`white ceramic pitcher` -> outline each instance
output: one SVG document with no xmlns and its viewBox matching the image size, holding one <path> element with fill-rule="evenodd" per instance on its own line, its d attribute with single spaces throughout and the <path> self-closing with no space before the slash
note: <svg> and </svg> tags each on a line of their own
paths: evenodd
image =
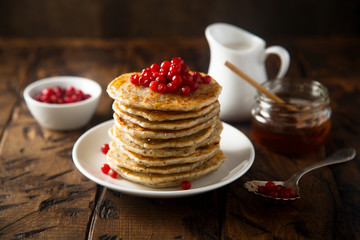
<svg viewBox="0 0 360 240">
<path fill-rule="evenodd" d="M 269 54 L 276 54 L 280 57 L 281 63 L 280 69 L 276 77 L 281 79 L 285 74 L 289 66 L 290 60 L 289 54 L 286 49 L 280 46 L 273 46 L 266 48 L 266 44 L 264 40 L 238 27 L 225 23 L 215 23 L 210 25 L 206 28 L 205 33 L 210 49 L 210 61 L 208 73 L 212 77 L 219 82 L 223 89 L 219 99 L 221 106 L 220 118 L 225 121 L 241 121 L 250 119 L 250 112 L 255 102 L 256 90 L 251 86 L 239 77 L 224 65 L 227 60 L 251 77 L 260 83 L 268 81 L 265 66 L 265 60 Z"/>
</svg>

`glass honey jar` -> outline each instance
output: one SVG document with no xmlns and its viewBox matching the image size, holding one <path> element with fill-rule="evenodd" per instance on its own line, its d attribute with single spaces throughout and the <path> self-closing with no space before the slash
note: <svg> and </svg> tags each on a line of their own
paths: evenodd
<svg viewBox="0 0 360 240">
<path fill-rule="evenodd" d="M 255 105 L 252 110 L 252 118 L 251 135 L 253 139 L 271 151 L 284 154 L 299 155 L 313 152 L 321 148 L 325 143 L 329 136 L 331 125 L 331 109 L 329 103 L 330 102 L 327 88 L 322 84 L 316 81 L 304 79 L 277 79 L 263 83 L 263 86 L 283 100 L 283 102 L 277 102 L 267 97 L 262 93 L 258 92 Z"/>
</svg>

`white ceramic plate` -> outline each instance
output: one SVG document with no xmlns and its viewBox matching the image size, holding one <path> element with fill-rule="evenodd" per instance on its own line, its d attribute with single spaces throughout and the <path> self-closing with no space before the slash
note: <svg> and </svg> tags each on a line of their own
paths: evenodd
<svg viewBox="0 0 360 240">
<path fill-rule="evenodd" d="M 227 159 L 218 170 L 212 173 L 191 182 L 191 189 L 187 190 L 183 190 L 179 187 L 160 189 L 151 188 L 125 180 L 118 176 L 116 179 L 102 173 L 101 168 L 106 161 L 105 155 L 101 151 L 101 146 L 112 141 L 108 135 L 108 130 L 113 124 L 113 120 L 109 120 L 94 127 L 82 135 L 75 143 L 72 154 L 74 163 L 80 172 L 93 181 L 101 185 L 116 191 L 135 196 L 158 198 L 164 198 L 183 197 L 207 192 L 221 187 L 234 181 L 246 173 L 253 163 L 255 155 L 254 147 L 250 141 L 245 135 L 235 128 L 223 122 L 224 128 L 221 137 L 220 147 L 224 152 L 227 157 Z"/>
</svg>

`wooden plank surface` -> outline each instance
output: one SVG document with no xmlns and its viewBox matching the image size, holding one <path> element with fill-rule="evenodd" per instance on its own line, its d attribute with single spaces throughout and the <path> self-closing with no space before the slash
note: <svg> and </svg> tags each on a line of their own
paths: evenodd
<svg viewBox="0 0 360 240">
<path fill-rule="evenodd" d="M 104 90 L 111 79 L 124 72 L 137 71 L 153 63 L 181 55 L 191 67 L 203 72 L 207 71 L 209 56 L 208 46 L 204 38 L 172 41 L 134 39 L 130 40 L 56 39 L 51 41 L 44 39 L 30 40 L 14 39 L 0 39 L 0 137 L 0 239 L 235 239 L 360 239 L 360 214 L 359 159 L 342 165 L 323 168 L 308 174 L 301 181 L 301 200 L 283 205 L 274 205 L 252 195 L 243 188 L 243 182 L 252 179 L 286 179 L 294 172 L 326 156 L 335 149 L 349 145 L 360 151 L 359 123 L 360 85 L 360 50 L 358 46 L 359 39 L 275 39 L 268 42 L 282 45 L 289 49 L 292 61 L 287 76 L 313 78 L 322 82 L 329 88 L 333 113 L 333 126 L 329 143 L 317 153 L 302 157 L 291 157 L 273 154 L 254 142 L 257 156 L 252 167 L 243 177 L 229 185 L 218 190 L 192 197 L 172 199 L 155 199 L 134 197 L 112 191 L 95 184 L 80 173 L 73 164 L 71 154 L 73 144 L 84 131 L 112 117 L 111 100 L 104 92 L 93 120 L 84 129 L 68 132 L 56 132 L 41 128 L 31 116 L 22 97 L 23 88 L 31 82 L 44 77 L 59 75 L 75 75 L 97 80 Z M 250 137 L 250 126 L 248 122 L 231 123 Z M 276 73 L 277 63 L 275 58 L 267 62 L 270 75 Z"/>
</svg>

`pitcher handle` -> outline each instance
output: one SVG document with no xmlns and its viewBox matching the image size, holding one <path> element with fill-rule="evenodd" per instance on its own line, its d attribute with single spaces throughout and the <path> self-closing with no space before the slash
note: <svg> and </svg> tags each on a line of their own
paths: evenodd
<svg viewBox="0 0 360 240">
<path fill-rule="evenodd" d="M 264 60 L 266 59 L 268 55 L 273 54 L 274 54 L 278 55 L 281 61 L 281 63 L 279 71 L 277 75 L 276 74 L 276 78 L 283 78 L 286 73 L 288 69 L 290 62 L 290 56 L 287 50 L 284 48 L 280 46 L 272 46 L 265 49 Z"/>
</svg>

